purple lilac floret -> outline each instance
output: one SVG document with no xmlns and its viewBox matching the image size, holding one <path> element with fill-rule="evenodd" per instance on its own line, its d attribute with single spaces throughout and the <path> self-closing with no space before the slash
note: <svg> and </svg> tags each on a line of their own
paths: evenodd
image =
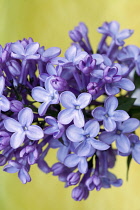
<svg viewBox="0 0 140 210">
<path fill-rule="evenodd" d="M 129 169 L 128 162 L 134 159 L 136 163 L 140 164 L 140 142 L 137 130 L 140 124 L 140 106 L 135 104 L 135 99 L 132 98 L 134 91 L 139 91 L 140 77 L 140 48 L 132 44 L 124 47 L 124 40 L 128 38 L 133 34 L 133 30 L 125 29 L 120 31 L 120 27 L 119 23 L 115 21 L 104 22 L 102 26 L 98 28 L 98 32 L 102 34 L 97 51 L 94 53 L 88 37 L 88 27 L 83 23 L 78 23 L 80 24 L 68 33 L 73 42 L 64 53 L 61 57 L 61 49 L 57 47 L 53 47 L 46 49 L 31 38 L 20 40 L 14 43 L 7 43 L 3 48 L 0 44 L 0 155 L 0 164 L 5 172 L 12 173 L 18 173 L 19 178 L 23 184 L 31 181 L 30 169 L 35 163 L 41 171 L 47 174 L 50 173 L 64 183 L 66 187 L 74 186 L 71 196 L 74 200 L 79 201 L 87 199 L 91 190 L 99 191 L 103 188 L 120 187 L 123 181 L 110 171 L 115 165 L 118 155 L 127 157 L 127 169 Z M 59 160 L 51 166 L 49 159 L 48 153 L 57 148 L 56 158 Z M 112 39 L 108 43 L 108 37 Z M 114 149 L 114 142 L 117 143 Z"/>
</svg>

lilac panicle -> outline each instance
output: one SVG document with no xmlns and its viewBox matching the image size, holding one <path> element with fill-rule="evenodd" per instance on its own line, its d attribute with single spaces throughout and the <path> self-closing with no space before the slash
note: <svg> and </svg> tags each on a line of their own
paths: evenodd
<svg viewBox="0 0 140 210">
<path fill-rule="evenodd" d="M 128 29 L 120 30 L 120 24 L 116 21 L 110 22 L 104 22 L 102 26 L 98 28 L 98 32 L 102 34 L 102 38 L 98 46 L 97 52 L 94 53 L 88 37 L 88 28 L 84 23 L 80 22 L 81 23 L 68 33 L 73 42 L 60 58 L 61 49 L 57 47 L 53 47 L 46 49 L 31 38 L 20 40 L 14 43 L 7 43 L 3 48 L 0 44 L 0 150 L 0 164 L 5 172 L 12 173 L 16 173 L 23 184 L 32 181 L 29 172 L 32 165 L 37 164 L 39 169 L 46 174 L 52 172 L 53 176 L 58 176 L 59 181 L 63 181 L 66 187 L 76 185 L 72 191 L 72 198 L 77 201 L 85 200 L 89 195 L 89 191 L 95 190 L 98 191 L 104 188 L 119 187 L 124 183 L 108 170 L 114 168 L 118 155 L 125 156 L 130 160 L 131 156 L 140 165 L 140 143 L 139 136 L 135 133 L 140 124 L 139 118 L 140 104 L 135 103 L 133 97 L 139 91 L 140 61 L 140 48 L 134 45 L 123 46 L 125 39 L 131 36 L 134 31 Z M 57 148 L 56 158 L 59 160 L 50 167 L 48 153 Z M 114 143 L 116 141 L 116 147 L 114 150 Z M 111 38 L 109 43 L 108 37 Z"/>
</svg>

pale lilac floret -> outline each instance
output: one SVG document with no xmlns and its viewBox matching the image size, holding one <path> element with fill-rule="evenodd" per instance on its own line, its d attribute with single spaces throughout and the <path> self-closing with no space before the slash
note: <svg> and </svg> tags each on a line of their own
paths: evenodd
<svg viewBox="0 0 140 210">
<path fill-rule="evenodd" d="M 31 181 L 31 178 L 28 172 L 29 171 L 27 167 L 22 163 L 22 159 L 21 159 L 20 163 L 16 161 L 12 160 L 9 161 L 8 165 L 5 166 L 3 170 L 6 172 L 10 173 L 14 173 L 18 172 L 18 176 L 22 183 L 25 184 L 26 184 L 26 183 Z M 24 160 L 23 161 L 24 163 Z"/>
<path fill-rule="evenodd" d="M 123 122 L 117 122 L 116 125 L 116 129 L 114 131 L 110 132 L 105 131 L 100 134 L 99 139 L 104 142 L 108 144 L 110 144 L 115 141 L 116 141 L 116 145 L 119 151 L 123 153 L 125 153 L 129 152 L 130 148 L 130 141 L 127 135 L 128 134 L 134 131 L 138 128 L 140 123 L 138 119 L 132 118 L 130 118 Z"/>
<path fill-rule="evenodd" d="M 128 137 L 130 141 L 131 147 L 130 145 L 130 149 L 128 153 L 120 153 L 120 155 L 125 156 L 133 155 L 132 156 L 132 157 L 139 165 L 140 163 L 140 141 L 138 136 L 134 134 L 130 134 Z"/>
<path fill-rule="evenodd" d="M 121 46 L 125 43 L 124 42 L 123 40 L 131 36 L 132 35 L 134 31 L 133 30 L 125 29 L 121 30 L 123 31 L 119 31 L 120 25 L 117 21 L 112 21 L 109 23 L 105 22 L 102 27 L 100 27 L 98 28 L 98 32 L 112 37 L 116 44 L 117 45 Z"/>
<path fill-rule="evenodd" d="M 10 108 L 10 103 L 8 99 L 3 95 L 3 93 L 5 86 L 5 80 L 3 76 L 1 76 L 0 79 L 0 111 L 4 111 L 5 112 L 9 110 Z"/>
<path fill-rule="evenodd" d="M 139 76 L 140 76 L 140 50 L 137 46 L 133 45 L 129 45 L 120 50 L 117 56 L 118 60 L 123 61 L 121 62 L 131 63 L 131 68 L 135 68 L 134 67 L 134 66 L 136 67 L 136 71 Z M 133 69 L 129 69 L 131 70 Z"/>
<path fill-rule="evenodd" d="M 64 165 L 67 165 L 65 166 L 72 168 L 70 167 L 74 167 L 78 165 L 78 168 L 79 172 L 80 172 L 84 174 L 87 172 L 88 168 L 88 164 L 86 158 L 87 157 L 81 157 L 76 154 L 71 154 L 67 155 L 67 156 L 64 161 Z"/>
<path fill-rule="evenodd" d="M 40 106 L 38 110 L 39 115 L 42 116 L 46 113 L 47 110 L 51 103 L 52 104 L 57 104 L 59 101 L 59 96 L 58 91 L 57 91 L 52 87 L 51 83 L 52 77 L 48 77 L 45 82 L 45 88 L 38 86 L 33 88 L 32 91 L 32 95 L 33 99 L 39 102 L 43 102 Z"/>
<path fill-rule="evenodd" d="M 116 110 L 116 109 L 118 106 L 118 101 L 116 97 L 112 96 L 111 96 L 107 98 L 104 104 L 104 107 L 99 107 L 95 108 L 92 112 L 92 116 L 97 120 L 99 121 L 103 121 L 103 124 L 106 131 L 113 131 L 116 127 L 116 122 L 121 122 L 126 120 L 130 117 L 129 116 L 126 111 L 122 110 Z"/>
<path fill-rule="evenodd" d="M 62 135 L 65 129 L 63 125 L 53 117 L 49 116 L 48 115 L 45 119 L 45 121 L 51 126 L 47 126 L 44 130 L 44 133 L 49 135 L 53 135 L 54 138 L 57 139 L 55 138 L 60 138 Z"/>
<path fill-rule="evenodd" d="M 16 41 L 18 42 L 11 44 L 11 57 L 18 59 L 22 59 L 23 61 L 23 59 L 27 60 L 34 59 L 32 60 L 37 59 L 41 58 L 40 57 L 40 53 L 39 55 L 37 52 L 39 48 L 39 43 L 35 42 L 33 42 L 29 44 L 24 47 L 22 43 L 20 41 Z"/>
<path fill-rule="evenodd" d="M 60 97 L 60 101 L 63 107 L 67 108 L 65 109 L 60 112 L 59 111 L 58 118 L 59 122 L 63 124 L 69 124 L 73 119 L 74 124 L 78 127 L 83 127 L 85 122 L 84 117 L 84 116 L 81 110 L 86 107 L 90 103 L 92 98 L 90 93 L 82 93 L 78 96 L 77 100 L 73 93 L 69 91 L 64 91 L 66 92 L 61 93 Z"/>
<path fill-rule="evenodd" d="M 30 139 L 34 141 L 43 138 L 44 134 L 43 135 L 43 131 L 39 126 L 35 125 L 31 125 L 33 121 L 33 113 L 31 109 L 27 107 L 21 110 L 18 115 L 18 121 L 12 118 L 8 118 L 4 120 L 4 125 L 6 129 L 7 130 L 13 133 L 10 139 L 10 143 L 11 147 L 15 149 L 19 147 L 24 141 L 26 136 Z"/>
<path fill-rule="evenodd" d="M 107 150 L 110 146 L 106 144 L 105 143 L 95 139 L 94 137 L 96 137 L 99 132 L 99 123 L 95 120 L 89 120 L 85 125 L 83 130 L 83 128 L 79 128 L 74 125 L 69 126 L 66 131 L 66 134 L 68 138 L 70 141 L 79 143 L 76 148 L 76 153 L 80 156 L 89 156 L 94 154 L 96 149 L 99 150 Z"/>
</svg>

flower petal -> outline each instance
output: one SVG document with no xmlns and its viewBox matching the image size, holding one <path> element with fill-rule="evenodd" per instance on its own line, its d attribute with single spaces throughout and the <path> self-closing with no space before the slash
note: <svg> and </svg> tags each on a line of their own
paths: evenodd
<svg viewBox="0 0 140 210">
<path fill-rule="evenodd" d="M 62 124 L 69 124 L 73 119 L 75 114 L 75 110 L 73 109 L 67 109 L 60 111 L 58 115 L 58 121 Z"/>
<path fill-rule="evenodd" d="M 64 163 L 67 167 L 74 167 L 79 163 L 80 159 L 76 154 L 71 154 L 69 155 L 65 158 Z"/>
<path fill-rule="evenodd" d="M 32 109 L 31 109 L 27 107 L 25 108 L 24 108 L 20 111 L 18 115 L 18 119 L 21 125 L 24 126 L 29 126 L 33 121 L 33 114 Z"/>
<path fill-rule="evenodd" d="M 5 112 L 9 110 L 10 108 L 10 103 L 8 99 L 3 95 L 1 95 L 0 98 L 1 98 L 0 101 L 0 110 L 4 111 Z"/>
<path fill-rule="evenodd" d="M 41 55 L 42 60 L 46 62 L 53 58 L 57 57 L 61 52 L 61 49 L 57 47 L 53 47 L 49 48 L 43 52 L 42 57 Z"/>
<path fill-rule="evenodd" d="M 91 150 L 91 144 L 89 144 L 85 139 L 85 141 L 79 144 L 77 148 L 76 146 L 76 152 L 78 156 L 88 156 Z"/>
<path fill-rule="evenodd" d="M 132 132 L 136 130 L 140 124 L 140 121 L 138 119 L 134 118 L 129 118 L 129 119 L 123 122 L 122 127 L 122 132 L 124 133 L 128 133 Z"/>
<path fill-rule="evenodd" d="M 88 104 L 89 106 L 90 101 L 91 103 L 92 98 L 91 94 L 87 93 L 82 93 L 78 96 L 77 100 L 78 104 L 79 104 L 81 109 L 85 108 Z"/>
<path fill-rule="evenodd" d="M 60 101 L 63 107 L 64 106 L 66 108 L 74 108 L 74 105 L 77 105 L 76 97 L 75 96 L 72 92 L 68 91 L 63 91 L 65 92 L 61 93 L 60 97 Z"/>
<path fill-rule="evenodd" d="M 108 83 L 106 84 L 105 85 L 105 90 L 108 96 L 109 95 L 115 95 L 120 92 L 120 91 L 117 85 L 117 88 L 114 84 L 114 83 L 112 84 Z M 117 83 L 115 83 L 115 84 L 116 84 Z"/>
<path fill-rule="evenodd" d="M 88 164 L 86 158 L 82 157 L 81 156 L 80 161 L 78 165 L 78 168 L 79 172 L 85 174 L 87 172 L 88 168 Z"/>
<path fill-rule="evenodd" d="M 111 132 L 112 131 L 116 128 L 116 124 L 114 120 L 109 117 L 105 117 L 107 118 L 104 118 L 103 123 L 105 130 Z"/>
<path fill-rule="evenodd" d="M 75 110 L 74 114 L 75 112 L 74 119 L 75 120 L 73 120 L 75 125 L 80 128 L 84 126 L 85 122 L 83 112 L 79 109 L 80 110 Z"/>
<path fill-rule="evenodd" d="M 130 80 L 126 78 L 122 78 L 119 82 L 116 82 L 114 83 L 116 87 L 118 87 L 127 91 L 132 91 L 136 88 L 135 87 L 134 83 Z"/>
<path fill-rule="evenodd" d="M 65 159 L 69 152 L 69 147 L 63 146 L 61 146 L 57 153 L 57 157 L 60 162 L 63 163 Z"/>
<path fill-rule="evenodd" d="M 90 121 L 86 122 L 85 127 L 85 133 L 90 135 L 90 137 L 94 137 L 97 136 L 98 132 L 99 133 L 100 126 L 99 128 L 99 123 L 95 120 L 88 120 Z"/>
<path fill-rule="evenodd" d="M 5 80 L 3 76 L 1 76 L 0 79 L 0 95 L 2 95 L 5 85 Z"/>
<path fill-rule="evenodd" d="M 101 133 L 99 137 L 100 140 L 108 144 L 110 144 L 114 141 L 116 140 L 117 136 L 115 133 L 116 132 L 107 132 L 105 131 Z"/>
<path fill-rule="evenodd" d="M 12 118 L 8 118 L 4 120 L 4 126 L 6 129 L 7 130 L 11 132 L 19 132 L 23 131 L 21 124 L 19 122 Z"/>
<path fill-rule="evenodd" d="M 110 146 L 105 143 L 98 140 L 96 140 L 92 138 L 91 137 L 89 141 L 90 143 L 95 149 L 100 150 L 107 150 Z"/>
<path fill-rule="evenodd" d="M 45 102 L 41 104 L 38 110 L 39 115 L 41 116 L 45 115 L 46 112 L 51 103 L 51 100 L 50 102 L 48 97 L 48 102 Z"/>
<path fill-rule="evenodd" d="M 129 117 L 128 113 L 126 111 L 122 110 L 116 110 L 111 118 L 116 121 L 124 121 L 128 119 Z"/>
<path fill-rule="evenodd" d="M 43 138 L 44 134 L 43 131 L 39 126 L 35 125 L 30 125 L 32 126 L 29 126 L 27 131 L 26 132 L 27 137 L 32 140 L 38 140 L 42 138 Z"/>
<path fill-rule="evenodd" d="M 130 142 L 128 138 L 128 137 L 123 134 L 119 135 L 118 135 L 116 142 L 116 145 L 118 149 L 120 152 L 125 153 L 129 152 L 130 148 Z"/>
<path fill-rule="evenodd" d="M 92 112 L 92 116 L 99 121 L 102 121 L 105 117 L 103 116 L 107 113 L 106 112 L 105 108 L 102 107 L 99 107 L 95 108 Z"/>
<path fill-rule="evenodd" d="M 16 42 L 16 43 L 11 44 L 11 51 L 15 53 L 15 54 L 24 55 L 25 55 L 25 51 L 23 46 L 20 42 Z"/>
<path fill-rule="evenodd" d="M 49 95 L 47 91 L 43 88 L 39 86 L 40 87 L 36 87 L 32 89 L 32 95 L 33 99 L 39 102 L 45 102 Z"/>
<path fill-rule="evenodd" d="M 82 128 L 76 127 L 75 125 L 71 125 L 67 128 L 66 133 L 66 134 L 69 140 L 73 142 L 79 142 L 85 140 L 84 131 Z"/>
<path fill-rule="evenodd" d="M 116 97 L 112 96 L 110 96 L 110 98 L 109 96 L 105 102 L 105 108 L 108 114 L 111 115 L 112 115 L 112 114 L 114 111 L 118 106 L 118 101 Z"/>
<path fill-rule="evenodd" d="M 73 44 L 72 46 L 67 49 L 65 53 L 65 56 L 67 60 L 73 62 L 74 59 L 76 55 L 77 49 Z"/>
<path fill-rule="evenodd" d="M 26 49 L 26 57 L 28 55 L 32 55 L 36 53 L 39 48 L 39 43 L 35 42 L 33 42 L 27 45 L 25 51 Z"/>
<path fill-rule="evenodd" d="M 21 132 L 17 132 L 13 134 L 12 135 L 10 140 L 10 144 L 12 148 L 16 149 L 17 148 L 24 142 L 25 136 L 25 132 L 23 131 Z"/>
</svg>

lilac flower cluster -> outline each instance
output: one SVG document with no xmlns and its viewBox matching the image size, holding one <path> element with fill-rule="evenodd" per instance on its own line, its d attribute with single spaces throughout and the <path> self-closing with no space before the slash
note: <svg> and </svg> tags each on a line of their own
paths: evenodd
<svg viewBox="0 0 140 210">
<path fill-rule="evenodd" d="M 89 191 L 96 189 L 97 191 L 103 188 L 118 187 L 122 185 L 122 179 L 118 179 L 110 170 L 115 166 L 117 155 L 128 156 L 129 164 L 132 158 L 140 165 L 140 140 L 134 131 L 140 126 L 140 106 L 134 103 L 133 93 L 140 87 L 140 48 L 133 45 L 124 46 L 124 40 L 132 35 L 134 31 L 126 29 L 119 31 L 119 23 L 115 21 L 111 22 L 105 22 L 98 30 L 102 35 L 96 54 L 93 51 L 88 36 L 88 30 L 85 24 L 81 23 L 68 33 L 73 42 L 70 47 L 66 50 L 64 57 L 60 57 L 61 49 L 57 47 L 52 47 L 46 50 L 31 38 L 20 40 L 14 43 L 8 43 L 4 47 L 0 46 L 0 139 L 0 164 L 5 172 L 12 173 L 18 172 L 18 176 L 22 183 L 26 183 L 31 181 L 30 172 L 31 165 L 36 164 L 44 173 L 48 173 L 52 172 L 54 176 L 58 176 L 59 180 L 65 183 L 65 187 L 76 185 L 72 192 L 72 198 L 77 201 L 85 199 L 89 196 Z M 58 162 L 51 166 L 48 165 L 47 152 L 52 149 L 57 149 L 57 156 Z"/>
</svg>

